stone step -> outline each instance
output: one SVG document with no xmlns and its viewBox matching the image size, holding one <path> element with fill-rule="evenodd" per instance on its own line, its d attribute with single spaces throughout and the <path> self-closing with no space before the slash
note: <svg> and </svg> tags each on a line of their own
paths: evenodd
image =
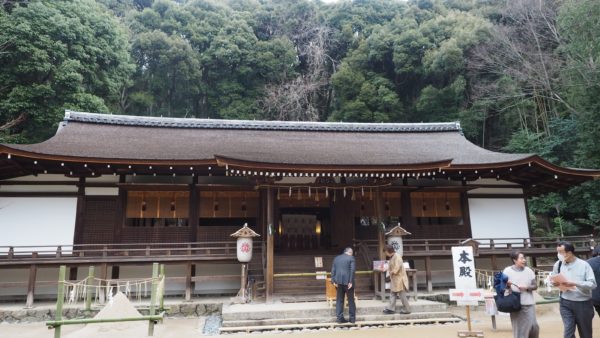
<svg viewBox="0 0 600 338">
<path fill-rule="evenodd" d="M 306 324 L 315 323 L 328 323 L 335 322 L 336 318 L 335 315 L 324 317 L 290 318 L 278 318 L 255 320 L 244 320 L 228 321 L 224 320 L 222 323 L 222 327 L 238 327 L 253 326 L 276 325 Z M 357 315 L 356 322 L 382 321 L 409 320 L 439 318 L 448 318 L 454 316 L 448 312 L 421 312 L 423 313 L 399 314 L 388 315 L 381 313 L 379 314 Z"/>
<path fill-rule="evenodd" d="M 326 302 L 304 302 L 302 303 L 242 304 L 223 305 L 222 314 L 223 321 L 257 320 L 276 319 L 319 318 L 332 318 L 335 314 L 335 304 L 330 305 Z M 387 303 L 379 300 L 359 300 L 357 303 L 357 316 L 377 315 L 381 315 Z M 413 314 L 431 312 L 445 312 L 447 308 L 447 304 L 418 299 L 420 300 L 410 302 Z"/>
<path fill-rule="evenodd" d="M 440 315 L 446 314 L 448 316 L 435 316 L 424 318 L 388 319 L 365 318 L 366 320 L 357 319 L 356 323 L 351 323 L 339 324 L 334 321 L 324 322 L 310 322 L 306 323 L 258 325 L 236 326 L 229 327 L 223 326 L 218 330 L 223 333 L 244 332 L 248 333 L 258 331 L 270 331 L 270 330 L 291 332 L 295 330 L 327 328 L 346 327 L 360 327 L 379 326 L 387 327 L 397 325 L 433 324 L 448 323 L 452 323 L 461 322 L 460 318 L 456 317 L 449 313 L 440 313 Z"/>
</svg>

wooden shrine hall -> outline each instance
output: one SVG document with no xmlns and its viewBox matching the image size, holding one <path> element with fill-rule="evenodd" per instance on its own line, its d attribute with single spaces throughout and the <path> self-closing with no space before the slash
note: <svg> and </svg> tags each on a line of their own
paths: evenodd
<svg viewBox="0 0 600 338">
<path fill-rule="evenodd" d="M 553 255 L 555 239 L 539 239 L 530 237 L 527 197 L 565 189 L 600 177 L 600 171 L 559 167 L 534 154 L 508 154 L 489 151 L 472 144 L 464 137 L 459 123 L 354 123 L 215 120 L 112 115 L 67 111 L 54 137 L 38 144 L 0 144 L 0 270 L 0 299 L 29 295 L 28 302 L 53 292 L 58 264 L 70 266 L 70 279 L 81 277 L 88 265 L 97 265 L 102 277 L 127 278 L 146 275 L 151 261 L 167 264 L 167 294 L 185 294 L 187 299 L 199 294 L 234 293 L 240 286 L 235 240 L 229 236 L 246 223 L 261 236 L 256 239 L 249 274 L 268 301 L 274 295 L 324 293 L 324 281 L 302 275 L 330 269 L 331 260 L 347 246 L 355 246 L 360 271 L 372 271 L 372 261 L 380 258 L 386 231 L 399 224 L 411 234 L 404 238 L 404 255 L 418 271 L 417 281 L 429 289 L 451 282 L 450 247 L 472 237 L 480 243 L 478 260 L 485 266 L 496 268 L 514 246 L 534 255 Z M 358 292 L 373 292 L 372 279 L 367 275 L 358 282 Z M 591 237 L 573 239 L 577 245 L 590 245 Z M 314 267 L 315 257 L 323 258 L 324 267 Z"/>
</svg>

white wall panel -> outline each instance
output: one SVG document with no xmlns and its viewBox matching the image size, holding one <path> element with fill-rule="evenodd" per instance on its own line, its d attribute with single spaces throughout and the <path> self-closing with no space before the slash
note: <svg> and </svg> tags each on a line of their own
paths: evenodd
<svg viewBox="0 0 600 338">
<path fill-rule="evenodd" d="M 527 217 L 527 212 L 524 199 L 500 198 L 476 198 L 468 197 L 472 236 L 476 239 L 481 238 L 529 238 L 529 233 Z M 522 246 L 522 241 L 499 240 L 495 240 L 495 244 L 504 243 L 513 243 L 515 247 Z M 483 247 L 487 247 L 487 243 L 481 243 Z"/>
<path fill-rule="evenodd" d="M 77 198 L 66 197 L 0 197 L 0 246 L 29 246 L 66 244 L 73 245 Z M 55 248 L 46 248 L 43 250 L 55 250 Z"/>
</svg>

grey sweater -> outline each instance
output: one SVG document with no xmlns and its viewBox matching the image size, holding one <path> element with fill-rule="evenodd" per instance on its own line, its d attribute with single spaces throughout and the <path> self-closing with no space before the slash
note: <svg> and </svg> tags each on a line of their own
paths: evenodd
<svg viewBox="0 0 600 338">
<path fill-rule="evenodd" d="M 596 286 L 596 280 L 591 267 L 587 262 L 576 257 L 572 263 L 563 262 L 560 271 L 558 271 L 558 261 L 554 264 L 553 273 L 554 274 L 562 273 L 566 278 L 568 280 L 576 284 L 576 288 L 572 290 L 567 290 L 561 293 L 561 298 L 572 301 L 586 301 L 591 299 L 592 295 L 592 291 Z"/>
</svg>

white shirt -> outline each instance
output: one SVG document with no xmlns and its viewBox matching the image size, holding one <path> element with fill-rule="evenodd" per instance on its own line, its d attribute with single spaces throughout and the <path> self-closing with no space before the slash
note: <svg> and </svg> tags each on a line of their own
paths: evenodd
<svg viewBox="0 0 600 338">
<path fill-rule="evenodd" d="M 524 267 L 522 270 L 518 270 L 514 265 L 505 268 L 503 273 L 508 276 L 510 282 L 512 283 L 511 288 L 513 292 L 521 292 L 521 305 L 534 305 L 535 302 L 532 291 L 521 291 L 518 287 L 527 287 L 529 288 L 536 285 L 535 276 L 534 272 L 528 267 Z"/>
</svg>

